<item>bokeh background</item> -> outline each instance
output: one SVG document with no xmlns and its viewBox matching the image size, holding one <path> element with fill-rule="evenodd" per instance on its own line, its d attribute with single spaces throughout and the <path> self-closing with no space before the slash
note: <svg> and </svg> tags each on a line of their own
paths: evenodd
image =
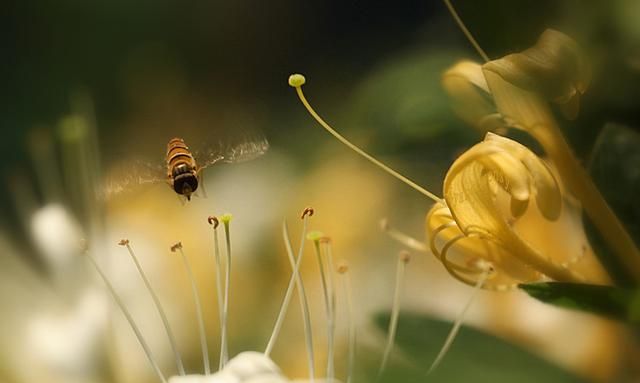
<svg viewBox="0 0 640 383">
<path fill-rule="evenodd" d="M 268 1 L 28 1 L 5 2 L 0 37 L 3 74 L 0 108 L 0 171 L 1 279 L 0 379 L 7 382 L 154 382 L 154 378 L 134 335 L 72 243 L 75 237 L 89 238 L 91 249 L 127 303 L 168 376 L 175 373 L 169 346 L 146 290 L 118 239 L 129 238 L 168 312 L 189 372 L 199 372 L 202 364 L 190 287 L 179 259 L 167 249 L 180 240 L 194 265 L 204 305 L 212 359 L 215 363 L 219 341 L 209 215 L 232 212 L 233 264 L 230 330 L 232 355 L 244 350 L 264 348 L 290 273 L 281 238 L 280 223 L 287 218 L 297 247 L 302 208 L 312 206 L 317 210 L 309 225 L 333 238 L 335 260 L 346 259 L 350 263 L 360 340 L 357 376 L 366 381 L 375 373 L 385 335 L 373 315 L 390 309 L 397 253 L 403 248 L 379 230 L 380 219 L 421 240 L 424 218 L 432 202 L 373 167 L 328 136 L 309 118 L 286 81 L 291 72 L 305 73 L 307 96 L 324 117 L 354 142 L 439 195 L 447 167 L 463 151 L 483 137 L 456 117 L 439 83 L 442 72 L 462 58 L 479 60 L 440 1 Z M 602 126 L 611 121 L 635 129 L 640 118 L 640 6 L 634 1 L 503 1 L 456 1 L 459 12 L 491 58 L 531 46 L 546 27 L 558 28 L 579 40 L 594 63 L 594 78 L 578 120 L 563 127 L 578 156 L 586 163 Z M 468 381 L 470 373 L 479 381 L 515 381 L 504 370 L 547 371 L 558 381 L 610 381 L 629 378 L 638 350 L 618 323 L 545 306 L 520 293 L 500 294 L 482 292 L 474 304 L 467 322 L 535 356 L 521 364 L 503 358 L 514 350 L 493 345 L 494 338 L 471 337 L 454 347 L 450 361 L 445 359 L 443 381 Z M 174 136 L 192 137 L 192 147 L 204 149 L 225 140 L 230 131 L 246 130 L 267 136 L 272 148 L 265 156 L 248 163 L 212 167 L 204 173 L 208 196 L 183 205 L 164 184 L 132 188 L 107 200 L 92 197 L 106 179 L 117 181 L 141 163 L 161 166 L 167 140 Z M 402 307 L 422 315 L 452 321 L 471 294 L 471 289 L 453 280 L 434 259 L 416 252 L 407 270 Z M 407 336 L 413 348 L 397 348 L 392 361 L 402 375 L 388 381 L 420 381 L 449 327 L 435 327 L 433 334 Z M 273 357 L 288 376 L 306 377 L 301 318 L 295 300 Z M 304 272 L 312 305 L 319 371 L 326 356 L 325 324 L 317 266 L 308 242 Z M 344 378 L 346 362 L 344 299 L 338 296 L 338 372 Z M 622 199 L 635 213 L 638 203 Z"/>
</svg>

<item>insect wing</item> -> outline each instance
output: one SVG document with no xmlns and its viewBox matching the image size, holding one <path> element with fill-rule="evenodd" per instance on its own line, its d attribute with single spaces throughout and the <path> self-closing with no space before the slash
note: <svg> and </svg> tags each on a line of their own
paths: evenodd
<svg viewBox="0 0 640 383">
<path fill-rule="evenodd" d="M 257 135 L 246 136 L 241 139 L 234 142 L 222 142 L 197 151 L 195 155 L 199 167 L 203 169 L 220 162 L 225 163 L 237 163 L 249 161 L 264 155 L 269 150 L 269 143 L 265 137 Z"/>
<path fill-rule="evenodd" d="M 145 185 L 150 185 L 167 182 L 166 168 L 163 162 L 151 162 L 135 159 L 115 164 L 108 172 L 103 182 L 101 196 L 103 200 L 109 200 L 119 195 L 142 190 Z"/>
</svg>

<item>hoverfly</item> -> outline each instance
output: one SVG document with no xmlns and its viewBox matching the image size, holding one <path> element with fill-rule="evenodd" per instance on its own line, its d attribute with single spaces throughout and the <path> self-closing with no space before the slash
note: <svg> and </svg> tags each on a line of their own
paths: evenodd
<svg viewBox="0 0 640 383">
<path fill-rule="evenodd" d="M 167 144 L 165 158 L 163 164 L 156 164 L 138 160 L 129 162 L 115 171 L 116 175 L 108 177 L 102 191 L 106 199 L 144 184 L 165 183 L 180 197 L 190 201 L 191 197 L 202 186 L 203 171 L 210 166 L 221 163 L 237 163 L 252 160 L 266 153 L 269 148 L 269 142 L 262 136 L 254 136 L 250 138 L 245 137 L 241 140 L 232 144 L 228 143 L 221 143 L 196 151 L 192 151 L 183 138 L 176 137 L 169 140 Z"/>
</svg>

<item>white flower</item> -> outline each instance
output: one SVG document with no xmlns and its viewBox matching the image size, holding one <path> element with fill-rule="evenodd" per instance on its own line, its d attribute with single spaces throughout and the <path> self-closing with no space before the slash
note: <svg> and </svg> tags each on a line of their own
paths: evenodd
<svg viewBox="0 0 640 383">
<path fill-rule="evenodd" d="M 169 383 L 283 383 L 291 381 L 282 375 L 277 365 L 268 357 L 262 353 L 253 351 L 247 351 L 239 354 L 228 362 L 224 368 L 216 373 L 207 376 L 203 375 L 198 375 L 176 376 L 169 378 Z"/>
<path fill-rule="evenodd" d="M 92 288 L 88 288 L 74 305 L 67 310 L 44 310 L 31 318 L 27 318 L 25 343 L 33 353 L 34 358 L 51 371 L 67 371 L 66 379 L 77 378 L 90 376 L 101 351 L 101 340 L 107 325 L 107 318 L 108 304 L 103 294 Z"/>
</svg>

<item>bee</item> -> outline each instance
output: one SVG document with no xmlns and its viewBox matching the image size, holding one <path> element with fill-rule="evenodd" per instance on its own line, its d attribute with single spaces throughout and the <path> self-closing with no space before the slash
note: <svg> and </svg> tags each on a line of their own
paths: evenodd
<svg viewBox="0 0 640 383">
<path fill-rule="evenodd" d="M 176 193 L 185 197 L 189 200 L 191 199 L 191 194 L 195 192 L 198 188 L 199 182 L 199 174 L 201 170 L 198 166 L 190 150 L 182 138 L 171 138 L 167 145 L 166 161 L 167 169 L 167 181 Z"/>
<path fill-rule="evenodd" d="M 203 171 L 210 166 L 220 163 L 237 163 L 252 160 L 266 153 L 269 148 L 269 143 L 263 136 L 245 138 L 233 144 L 226 144 L 220 143 L 194 152 L 189 148 L 184 139 L 179 137 L 171 138 L 167 143 L 164 163 L 158 165 L 139 160 L 133 161 L 128 161 L 119 168 L 113 170 L 107 178 L 102 191 L 103 199 L 109 199 L 118 194 L 132 190 L 137 186 L 160 183 L 166 183 L 181 199 L 190 201 L 192 196 L 198 189 L 203 187 Z"/>
</svg>

